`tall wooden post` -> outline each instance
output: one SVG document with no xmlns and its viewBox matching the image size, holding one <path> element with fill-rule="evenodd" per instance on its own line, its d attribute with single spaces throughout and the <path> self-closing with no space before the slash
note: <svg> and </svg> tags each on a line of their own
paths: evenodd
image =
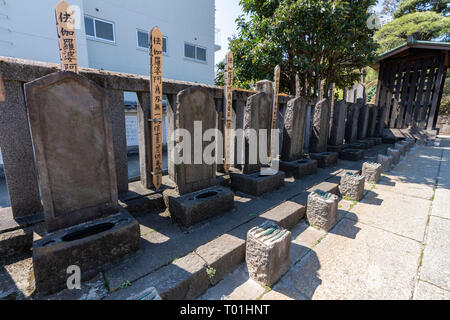
<svg viewBox="0 0 450 320">
<path fill-rule="evenodd" d="M 278 154 L 275 154 L 274 145 L 275 147 L 275 139 L 277 138 L 274 133 L 277 128 L 278 128 L 277 121 L 278 116 L 279 96 L 280 76 L 281 70 L 279 65 L 275 66 L 274 77 L 273 99 L 272 117 L 271 132 L 271 157 L 273 158 L 278 157 Z"/>
<path fill-rule="evenodd" d="M 65 0 L 61 0 L 56 7 L 55 13 L 57 28 L 57 33 L 59 41 L 60 58 L 61 62 L 61 67 L 63 71 L 70 71 L 78 73 L 77 50 L 75 32 L 75 18 L 72 10 L 70 6 Z"/>
<path fill-rule="evenodd" d="M 152 169 L 153 183 L 155 189 L 160 189 L 162 182 L 162 122 L 163 118 L 162 95 L 162 49 L 163 41 L 162 34 L 159 28 L 155 27 L 151 31 L 149 35 L 150 70 L 150 84 L 151 106 L 150 110 L 151 114 L 151 119 L 149 119 L 151 130 L 151 157 L 148 158 L 152 163 L 146 167 Z"/>
<path fill-rule="evenodd" d="M 300 75 L 296 74 L 295 83 L 296 81 L 296 94 L 295 92 L 296 97 L 300 97 L 301 93 L 300 90 L 301 92 L 300 87 L 300 81 L 299 76 Z"/>
<path fill-rule="evenodd" d="M 230 168 L 231 154 L 231 141 L 232 119 L 232 109 L 233 87 L 233 54 L 230 50 L 227 54 L 226 59 L 225 88 L 224 86 L 225 100 L 225 112 L 224 110 L 225 118 L 225 124 L 224 131 L 225 135 L 224 140 L 225 144 L 224 170 L 227 174 Z"/>
</svg>

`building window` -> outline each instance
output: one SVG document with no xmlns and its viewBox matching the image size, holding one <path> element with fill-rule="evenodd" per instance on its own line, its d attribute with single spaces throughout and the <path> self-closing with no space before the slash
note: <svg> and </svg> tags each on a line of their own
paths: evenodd
<svg viewBox="0 0 450 320">
<path fill-rule="evenodd" d="M 207 60 L 206 48 L 205 48 L 198 46 L 185 43 L 185 56 L 186 58 L 202 62 L 206 62 Z"/>
<path fill-rule="evenodd" d="M 137 31 L 137 48 L 140 49 L 148 50 L 149 46 L 149 33 L 144 31 L 138 30 Z M 168 39 L 167 37 L 163 36 L 163 46 L 162 44 L 163 53 L 166 54 L 168 53 L 167 49 Z"/>
<path fill-rule="evenodd" d="M 115 43 L 115 34 L 114 23 L 99 19 L 86 16 L 84 17 L 85 23 L 86 35 L 90 38 L 98 40 L 110 42 Z"/>
</svg>

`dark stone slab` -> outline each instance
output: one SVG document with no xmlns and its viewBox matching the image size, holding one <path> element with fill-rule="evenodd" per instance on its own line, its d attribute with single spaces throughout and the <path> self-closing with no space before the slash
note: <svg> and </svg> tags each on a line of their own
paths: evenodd
<svg viewBox="0 0 450 320">
<path fill-rule="evenodd" d="M 314 109 L 314 105 L 310 104 L 309 102 L 306 108 L 305 128 L 304 143 L 304 151 L 305 153 L 309 153 L 310 149 L 310 145 L 312 132 L 312 124 Z"/>
<path fill-rule="evenodd" d="M 232 188 L 241 192 L 251 195 L 255 196 L 259 196 L 263 194 L 274 190 L 279 188 L 284 185 L 285 172 L 280 171 L 274 175 L 262 176 L 259 172 L 251 174 L 245 174 L 230 172 L 231 182 Z"/>
<path fill-rule="evenodd" d="M 72 265 L 80 266 L 82 280 L 87 280 L 98 272 L 105 269 L 112 263 L 118 262 L 128 254 L 135 252 L 140 248 L 140 237 L 139 224 L 128 212 L 122 211 L 112 216 L 85 223 L 50 234 L 35 242 L 33 246 L 33 264 L 36 287 L 36 291 L 43 295 L 56 292 L 65 287 L 68 276 L 67 268 Z"/>
<path fill-rule="evenodd" d="M 355 142 L 358 138 L 358 125 L 360 109 L 361 105 L 352 103 L 348 105 L 347 112 L 347 117 L 345 133 L 345 142 L 349 144 Z"/>
<path fill-rule="evenodd" d="M 175 106 L 170 106 L 167 113 L 168 129 L 168 133 L 169 137 L 174 136 L 177 129 L 183 129 L 188 131 L 191 135 L 190 148 L 190 163 L 182 161 L 178 164 L 175 163 L 170 155 L 168 163 L 170 178 L 176 183 L 177 189 L 180 195 L 190 193 L 216 185 L 216 177 L 217 163 L 209 164 L 204 163 L 203 158 L 195 160 L 194 127 L 196 121 L 201 121 L 201 136 L 207 130 L 216 128 L 217 114 L 215 108 L 215 103 L 211 94 L 205 89 L 201 87 L 191 87 L 178 93 Z M 168 142 L 168 149 L 169 155 L 175 154 L 175 144 Z M 211 143 L 203 140 L 202 151 Z M 186 142 L 180 141 L 180 147 Z M 203 151 L 199 154 L 203 157 Z"/>
<path fill-rule="evenodd" d="M 368 149 L 369 147 L 369 145 L 367 143 L 358 141 L 359 142 L 357 142 L 350 144 L 349 143 L 349 148 L 356 149 Z"/>
<path fill-rule="evenodd" d="M 385 144 L 393 144 L 397 143 L 398 139 L 394 137 L 383 137 L 382 139 L 382 143 Z"/>
<path fill-rule="evenodd" d="M 123 202 L 119 202 L 120 205 L 134 217 L 138 217 L 144 215 L 149 212 L 163 209 L 166 207 L 164 201 L 163 195 L 160 193 L 153 193 L 155 194 L 148 195 L 143 197 L 130 200 Z"/>
<path fill-rule="evenodd" d="M 369 114 L 368 127 L 367 136 L 370 137 L 375 137 L 376 135 L 376 129 L 378 117 L 378 108 L 376 105 L 372 104 L 368 104 L 369 110 Z"/>
<path fill-rule="evenodd" d="M 339 159 L 351 161 L 358 161 L 364 159 L 364 151 L 359 149 L 346 149 L 340 152 L 339 153 Z"/>
<path fill-rule="evenodd" d="M 303 157 L 305 127 L 305 122 L 307 107 L 307 101 L 300 97 L 298 97 L 289 101 L 284 114 L 284 119 L 283 142 L 281 156 L 281 161 L 293 161 Z"/>
<path fill-rule="evenodd" d="M 332 124 L 329 141 L 329 145 L 334 146 L 338 146 L 344 144 L 345 132 L 345 125 L 347 113 L 347 103 L 343 100 L 342 100 L 334 104 L 333 109 L 333 119 Z M 330 151 L 332 150 L 327 150 Z"/>
<path fill-rule="evenodd" d="M 324 168 L 329 167 L 337 163 L 338 161 L 338 153 L 336 152 L 324 152 L 322 153 L 310 154 L 310 158 L 313 160 L 317 160 L 319 169 L 320 168 Z"/>
<path fill-rule="evenodd" d="M 287 162 L 281 161 L 280 164 L 280 170 L 286 173 L 286 177 L 293 177 L 297 179 L 300 179 L 308 175 L 315 174 L 317 172 L 318 164 L 316 160 L 304 159 L 298 159 L 300 160 Z"/>
<path fill-rule="evenodd" d="M 108 102 L 107 97 L 103 89 L 90 80 L 71 72 L 57 72 L 31 82 L 25 85 L 26 97 L 40 180 L 45 218 L 48 230 L 53 231 L 78 224 L 117 212 L 118 208 L 118 194 L 111 124 L 107 114 Z"/>
<path fill-rule="evenodd" d="M 16 255 L 22 253 L 30 252 L 33 244 L 33 231 L 31 227 L 17 230 L 0 233 L 0 257 L 4 258 Z"/>
<path fill-rule="evenodd" d="M 245 145 L 244 143 L 245 151 L 245 162 L 243 169 L 244 174 L 249 174 L 260 170 L 260 169 L 263 164 L 259 158 L 260 148 L 262 148 L 269 152 L 270 139 L 271 135 L 270 133 L 272 114 L 272 96 L 264 92 L 260 92 L 249 97 L 244 112 L 244 127 Z M 267 145 L 265 146 L 260 145 L 260 134 L 264 134 L 259 130 L 262 130 L 265 129 L 267 134 Z M 255 144 L 256 141 L 258 148 L 256 148 L 258 152 L 256 155 L 251 153 L 250 146 Z M 251 130 L 255 130 L 257 140 L 253 142 Z M 256 163 L 250 163 L 253 156 L 256 156 Z"/>
<path fill-rule="evenodd" d="M 372 137 L 365 139 L 368 140 L 372 140 L 374 143 L 374 145 L 378 145 L 382 144 L 382 138 L 380 137 Z"/>
<path fill-rule="evenodd" d="M 325 98 L 316 104 L 314 110 L 313 122 L 311 139 L 310 144 L 310 153 L 319 153 L 327 151 L 328 139 L 329 135 L 330 113 L 330 107 L 328 102 Z"/>
<path fill-rule="evenodd" d="M 369 106 L 365 104 L 360 104 L 360 113 L 358 121 L 358 139 L 364 139 L 368 136 L 367 135 L 369 120 Z"/>
<path fill-rule="evenodd" d="M 188 227 L 205 220 L 221 214 L 232 209 L 234 205 L 234 195 L 232 191 L 224 187 L 212 187 L 184 195 L 177 194 L 174 190 L 168 190 L 164 191 L 164 200 L 170 211 L 171 216 L 174 221 L 185 227 Z"/>
<path fill-rule="evenodd" d="M 377 116 L 377 121 L 375 131 L 375 136 L 379 137 L 383 137 L 384 133 L 385 121 L 387 109 L 386 110 L 386 105 L 384 105 L 379 108 Z"/>
</svg>

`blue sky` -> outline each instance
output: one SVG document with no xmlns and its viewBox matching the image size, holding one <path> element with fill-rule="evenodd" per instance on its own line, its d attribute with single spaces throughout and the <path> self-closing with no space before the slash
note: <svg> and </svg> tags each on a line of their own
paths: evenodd
<svg viewBox="0 0 450 320">
<path fill-rule="evenodd" d="M 216 28 L 221 29 L 221 45 L 222 49 L 215 53 L 215 62 L 216 64 L 224 59 L 225 56 L 228 49 L 228 38 L 237 33 L 236 25 L 235 21 L 238 16 L 242 14 L 241 9 L 239 5 L 239 0 L 215 0 L 216 10 Z M 377 7 L 377 11 L 381 11 L 382 0 L 380 0 Z"/>
</svg>

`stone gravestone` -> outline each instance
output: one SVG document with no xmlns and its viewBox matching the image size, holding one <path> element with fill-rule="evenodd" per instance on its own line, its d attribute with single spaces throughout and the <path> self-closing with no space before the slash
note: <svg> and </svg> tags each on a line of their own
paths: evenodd
<svg viewBox="0 0 450 320">
<path fill-rule="evenodd" d="M 140 245 L 139 223 L 119 207 L 113 148 L 111 124 L 106 111 L 108 101 L 103 89 L 87 79 L 72 72 L 57 72 L 36 80 L 25 85 L 26 99 L 42 193 L 42 198 L 47 229 L 50 233 L 58 230 L 33 244 L 33 262 L 37 291 L 46 292 L 56 290 L 65 284 L 67 277 L 66 268 L 71 265 L 78 265 L 83 271 L 83 277 L 87 277 L 90 271 L 124 256 L 139 249 Z"/>
<path fill-rule="evenodd" d="M 309 102 L 306 108 L 305 128 L 304 141 L 304 152 L 309 154 L 310 150 L 310 145 L 312 130 L 312 122 L 314 109 L 314 105 Z"/>
<path fill-rule="evenodd" d="M 367 135 L 369 137 L 375 137 L 376 135 L 376 129 L 378 114 L 378 108 L 377 106 L 373 104 L 370 104 L 368 105 L 369 109 L 369 123 Z"/>
<path fill-rule="evenodd" d="M 350 104 L 347 110 L 347 117 L 345 133 L 345 141 L 347 144 L 352 143 L 356 141 L 358 137 L 358 122 L 360 110 L 361 105 L 352 103 L 353 104 Z"/>
<path fill-rule="evenodd" d="M 359 114 L 358 125 L 358 139 L 362 140 L 366 138 L 367 136 L 368 127 L 369 121 L 369 106 L 366 104 L 361 104 L 359 103 L 362 101 L 358 100 L 358 104 L 360 104 L 360 116 Z"/>
<path fill-rule="evenodd" d="M 317 171 L 317 161 L 303 158 L 306 113 L 307 111 L 307 101 L 300 96 L 289 101 L 285 110 L 284 117 L 283 141 L 280 166 L 281 170 L 285 172 L 287 176 L 293 176 L 298 179 L 299 179 L 306 175 L 313 174 Z"/>
<path fill-rule="evenodd" d="M 257 196 L 282 186 L 284 183 L 285 172 L 280 171 L 273 175 L 261 175 L 261 168 L 269 166 L 260 157 L 260 153 L 265 153 L 269 158 L 271 136 L 272 104 L 272 97 L 273 87 L 270 81 L 265 80 L 257 83 L 257 88 L 260 92 L 249 97 L 244 112 L 244 122 L 243 120 L 244 138 L 243 144 L 244 152 L 244 163 L 242 167 L 242 172 L 231 172 L 230 175 L 232 188 L 248 194 Z"/>
<path fill-rule="evenodd" d="M 334 146 L 338 146 L 343 145 L 345 136 L 345 125 L 347 113 L 347 103 L 343 100 L 342 100 L 334 104 L 334 108 L 333 115 L 332 125 L 329 142 L 329 145 Z M 336 149 L 332 151 L 337 151 Z"/>
<path fill-rule="evenodd" d="M 178 93 L 176 105 L 169 107 L 167 117 L 170 141 L 168 148 L 169 154 L 169 177 L 176 185 L 176 190 L 170 189 L 164 191 L 164 198 L 173 220 L 187 227 L 231 209 L 234 204 L 234 194 L 228 189 L 224 187 L 216 187 L 216 172 L 217 164 L 214 160 L 211 164 L 206 163 L 202 153 L 212 142 L 203 141 L 203 135 L 207 130 L 216 128 L 217 115 L 213 97 L 206 89 L 199 87 L 190 87 Z M 178 130 L 181 134 L 178 137 Z"/>
</svg>

